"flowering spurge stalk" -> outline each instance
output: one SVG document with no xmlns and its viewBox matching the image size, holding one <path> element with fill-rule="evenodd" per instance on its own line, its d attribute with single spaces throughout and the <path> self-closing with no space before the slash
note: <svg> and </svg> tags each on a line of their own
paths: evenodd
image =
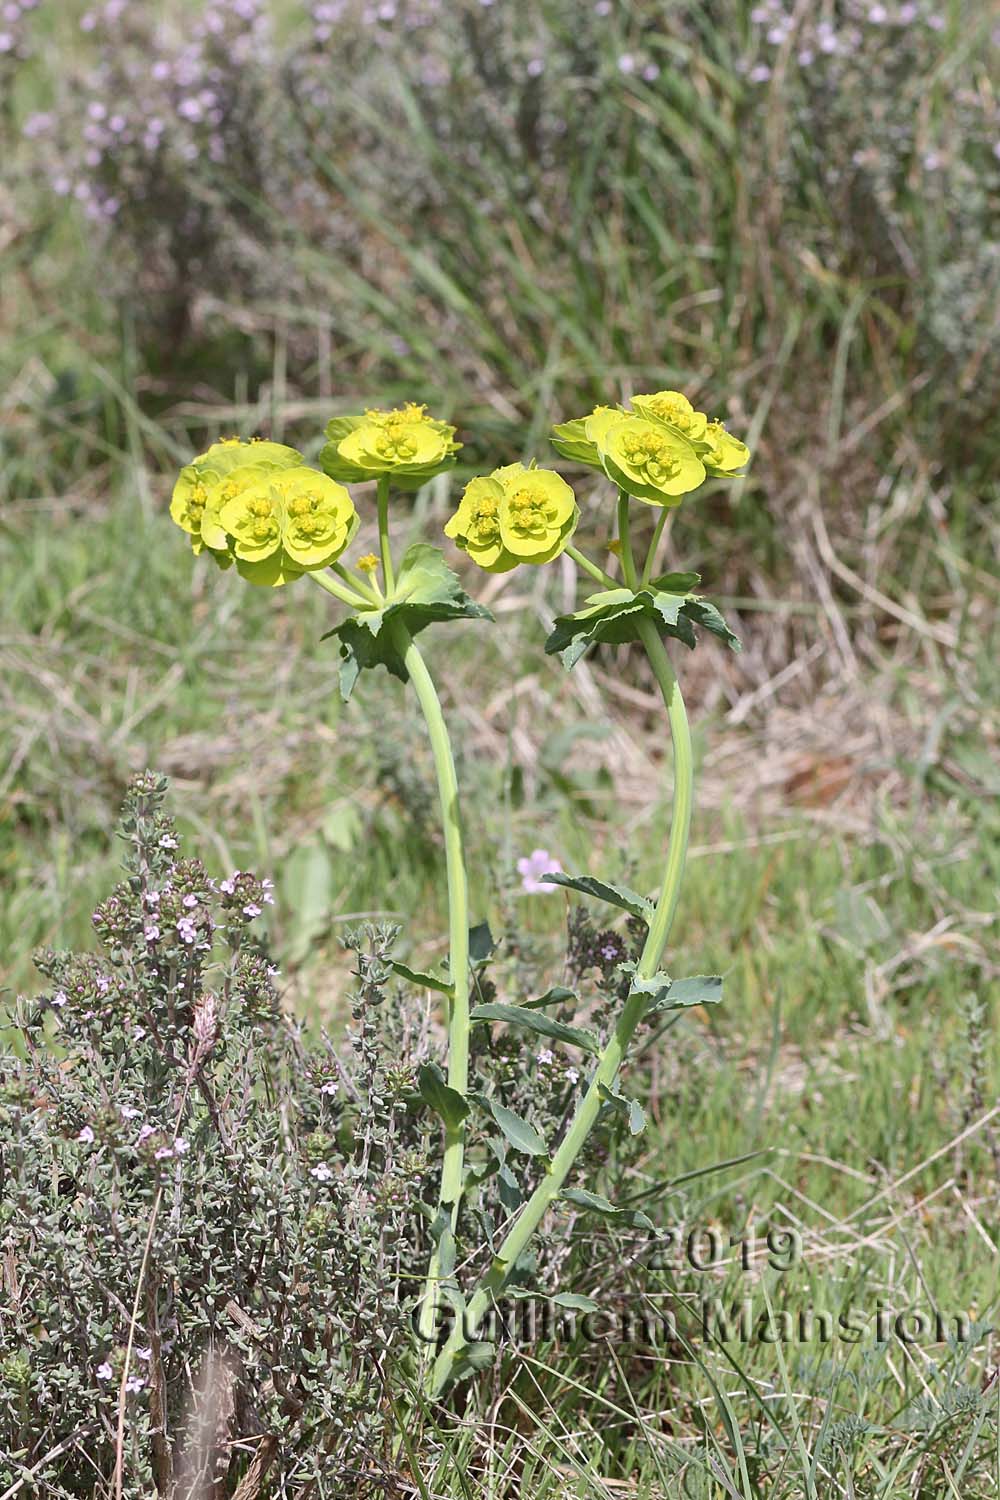
<svg viewBox="0 0 1000 1500">
<path fill-rule="evenodd" d="M 420 1317 L 425 1339 L 434 1328 L 462 1194 L 469 1063 L 470 989 L 468 889 L 454 758 L 438 695 L 414 636 L 431 623 L 458 618 L 492 618 L 464 594 L 439 550 L 422 542 L 409 547 L 396 569 L 389 531 L 390 486 L 412 491 L 454 464 L 455 428 L 427 416 L 424 408 L 411 403 L 395 411 L 368 410 L 362 416 L 333 419 L 320 458 L 324 473 L 310 468 L 296 450 L 269 442 L 228 439 L 216 444 L 181 471 L 170 508 L 174 521 L 190 534 L 195 554 L 208 551 L 223 568 L 234 563 L 243 577 L 257 585 L 282 586 L 308 573 L 320 587 L 350 609 L 348 617 L 324 638 L 337 637 L 341 654 L 340 687 L 346 702 L 362 669 L 381 665 L 413 686 L 424 717 L 436 770 L 446 862 L 449 915 L 448 973 L 419 973 L 400 963 L 394 966 L 402 976 L 445 995 L 448 1009 L 448 1079 L 432 1066 L 420 1070 L 421 1094 L 443 1120 L 444 1146 L 433 1250 Z M 344 482 L 377 481 L 378 552 L 358 557 L 354 571 L 339 561 L 358 529 L 359 519 Z"/>
<path fill-rule="evenodd" d="M 591 878 L 551 874 L 542 878 L 605 900 L 646 921 L 647 935 L 637 963 L 621 967 L 629 982 L 627 996 L 603 1048 L 586 1032 L 564 1028 L 567 1036 L 594 1054 L 592 1070 L 573 1117 L 557 1149 L 545 1162 L 545 1173 L 494 1252 L 487 1272 L 468 1300 L 458 1297 L 455 1324 L 432 1368 L 428 1390 L 437 1396 L 453 1381 L 492 1361 L 493 1347 L 475 1338 L 482 1319 L 508 1286 L 522 1256 L 546 1214 L 563 1196 L 578 1206 L 629 1221 L 602 1197 L 566 1185 L 584 1144 L 607 1103 L 630 1108 L 630 1123 L 637 1117 L 619 1091 L 618 1076 L 636 1029 L 648 1015 L 721 1000 L 721 979 L 712 975 L 677 981 L 660 968 L 678 904 L 686 859 L 693 801 L 693 765 L 690 732 L 683 697 L 662 637 L 671 636 L 693 648 L 695 624 L 711 630 L 737 650 L 739 644 L 714 606 L 691 592 L 698 575 L 675 573 L 651 579 L 663 524 L 656 524 L 641 575 L 633 556 L 629 508 L 631 497 L 662 507 L 664 514 L 707 477 L 729 475 L 750 456 L 746 448 L 674 391 L 633 399 L 634 413 L 599 407 L 591 417 L 556 428 L 555 446 L 566 456 L 604 470 L 618 487 L 616 554 L 621 561 L 622 585 L 565 539 L 562 545 L 584 571 L 606 587 L 586 600 L 584 609 L 557 620 L 545 648 L 571 668 L 593 641 L 620 644 L 636 639 L 644 647 L 664 701 L 673 745 L 674 787 L 671 827 L 658 897 L 654 904 L 635 893 Z M 485 534 L 469 486 L 459 512 L 445 528 L 481 565 L 498 570 Z M 473 1019 L 508 1019 L 530 1028 L 536 1010 L 486 1006 Z"/>
</svg>

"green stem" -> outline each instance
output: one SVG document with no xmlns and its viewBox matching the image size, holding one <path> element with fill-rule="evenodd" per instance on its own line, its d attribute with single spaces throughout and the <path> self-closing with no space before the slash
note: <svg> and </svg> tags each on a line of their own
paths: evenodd
<svg viewBox="0 0 1000 1500">
<path fill-rule="evenodd" d="M 641 577 L 641 583 L 644 588 L 649 583 L 655 564 L 656 556 L 664 530 L 674 513 L 673 509 L 663 507 L 656 523 L 647 554 Z"/>
<path fill-rule="evenodd" d="M 647 997 L 633 993 L 626 1001 L 610 1039 L 606 1043 L 575 1116 L 544 1177 L 525 1204 L 496 1253 L 490 1269 L 467 1304 L 464 1320 L 459 1320 L 438 1357 L 431 1378 L 431 1395 L 438 1395 L 449 1380 L 456 1358 L 495 1298 L 500 1297 L 517 1262 L 546 1213 L 559 1194 L 599 1114 L 603 1102 L 601 1085 L 611 1088 L 647 1003 Z M 636 977 L 649 979 L 658 971 L 676 911 L 687 852 L 693 796 L 693 761 L 689 726 L 681 692 L 665 648 L 652 621 L 640 620 L 638 628 L 666 705 L 674 749 L 674 797 L 668 849 L 660 893 L 637 966 Z M 623 536 L 623 562 L 627 554 Z"/>
<path fill-rule="evenodd" d="M 390 544 L 388 524 L 388 515 L 390 476 L 386 473 L 378 478 L 377 498 L 379 541 L 384 579 L 385 594 L 391 596 L 394 589 L 394 574 Z"/>
<path fill-rule="evenodd" d="M 468 894 L 456 773 L 449 737 L 437 692 L 419 649 L 401 621 L 392 625 L 393 641 L 404 662 L 425 719 L 436 771 L 444 835 L 448 892 L 451 993 L 449 1012 L 448 1085 L 464 1097 L 468 1090 L 470 1028 L 469 1011 L 470 984 Z M 463 1186 L 465 1132 L 463 1122 L 452 1128 L 446 1127 L 438 1207 L 447 1206 L 454 1234 Z M 420 1315 L 420 1333 L 429 1348 L 433 1340 L 440 1297 L 441 1267 L 440 1241 L 432 1253 Z"/>
<path fill-rule="evenodd" d="M 357 593 L 336 583 L 326 573 L 318 571 L 308 572 L 309 577 L 322 588 L 340 601 L 353 609 L 369 607 L 369 600 Z"/>
<path fill-rule="evenodd" d="M 334 562 L 332 566 L 333 570 L 347 585 L 373 604 L 377 606 L 384 602 L 383 598 L 374 581 L 369 581 L 362 578 L 338 562 Z"/>
<path fill-rule="evenodd" d="M 617 581 L 573 545 L 568 545 L 565 549 L 567 555 L 584 571 L 605 587 L 613 589 L 619 586 Z"/>
<path fill-rule="evenodd" d="M 620 490 L 617 511 L 622 567 L 627 585 L 634 593 L 638 591 L 639 586 L 632 548 L 629 517 L 629 497 L 624 490 Z"/>
</svg>

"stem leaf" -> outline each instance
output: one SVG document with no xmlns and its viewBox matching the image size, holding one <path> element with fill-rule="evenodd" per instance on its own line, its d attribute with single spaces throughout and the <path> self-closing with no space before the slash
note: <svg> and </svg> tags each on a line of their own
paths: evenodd
<svg viewBox="0 0 1000 1500">
<path fill-rule="evenodd" d="M 490 1108 L 494 1119 L 507 1140 L 514 1149 L 531 1156 L 545 1156 L 548 1152 L 547 1143 L 533 1126 L 512 1110 L 495 1100 L 490 1100 Z"/>
<path fill-rule="evenodd" d="M 588 1031 L 568 1025 L 536 1010 L 525 1007 L 493 1002 L 479 1005 L 472 1009 L 470 1018 L 472 1022 L 497 1021 L 525 1028 L 545 1037 L 579 1047 L 594 1055 L 600 1050 L 597 1038 Z"/>
<path fill-rule="evenodd" d="M 443 1121 L 447 1130 L 452 1131 L 457 1129 L 469 1114 L 469 1102 L 446 1082 L 440 1068 L 434 1063 L 424 1063 L 418 1070 L 417 1078 L 419 1092 L 424 1101 Z"/>
<path fill-rule="evenodd" d="M 642 1228 L 654 1231 L 655 1226 L 645 1213 L 640 1210 L 619 1209 L 603 1196 L 583 1189 L 569 1188 L 562 1191 L 561 1198 L 588 1212 L 593 1212 L 629 1227 Z"/>
<path fill-rule="evenodd" d="M 614 1084 L 610 1085 L 599 1083 L 598 1087 L 601 1097 L 621 1116 L 626 1119 L 631 1135 L 636 1136 L 642 1133 L 646 1125 L 646 1117 L 641 1105 L 638 1101 L 623 1095 Z"/>
<path fill-rule="evenodd" d="M 419 987 L 432 989 L 452 998 L 454 993 L 454 986 L 451 981 L 442 975 L 416 970 L 399 961 L 391 961 L 391 968 L 398 976 Z"/>
<path fill-rule="evenodd" d="M 575 877 L 559 873 L 546 873 L 540 877 L 544 881 L 559 885 L 602 900 L 620 908 L 648 923 L 653 910 L 653 903 L 627 887 L 617 887 L 594 877 L 586 876 Z"/>
</svg>

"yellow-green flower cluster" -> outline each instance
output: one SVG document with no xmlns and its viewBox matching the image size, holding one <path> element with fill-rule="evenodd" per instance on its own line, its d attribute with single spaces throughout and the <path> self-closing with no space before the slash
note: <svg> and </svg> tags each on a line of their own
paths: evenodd
<svg viewBox="0 0 1000 1500">
<path fill-rule="evenodd" d="M 417 489 L 437 474 L 453 466 L 455 454 L 461 446 L 455 440 L 455 427 L 428 415 L 425 406 L 410 402 L 394 410 L 369 409 L 361 415 L 335 418 L 326 427 L 327 443 L 320 452 L 320 463 L 330 478 L 351 484 L 390 475 L 397 488 Z"/>
<path fill-rule="evenodd" d="M 543 564 L 562 553 L 578 523 L 579 511 L 572 488 L 555 472 L 515 463 L 469 481 L 456 514 L 446 524 L 445 531 L 480 567 L 492 572 L 507 572 L 522 563 Z"/>
<path fill-rule="evenodd" d="M 699 487 L 709 475 L 728 478 L 742 468 L 750 458 L 748 447 L 728 433 L 722 423 L 697 410 L 683 393 L 669 390 L 632 397 L 631 408 L 597 406 L 589 416 L 554 427 L 553 445 L 564 457 L 599 468 L 626 493 L 651 504 L 667 507 L 679 505 L 683 496 Z"/>
<path fill-rule="evenodd" d="M 191 536 L 194 552 L 208 551 L 222 568 L 235 562 L 239 572 L 251 582 L 265 586 L 283 585 L 307 571 L 326 567 L 342 554 L 359 526 L 352 498 L 343 486 L 305 465 L 302 455 L 293 448 L 268 441 L 228 439 L 215 444 L 182 470 L 173 493 L 170 509 L 173 520 Z"/>
</svg>

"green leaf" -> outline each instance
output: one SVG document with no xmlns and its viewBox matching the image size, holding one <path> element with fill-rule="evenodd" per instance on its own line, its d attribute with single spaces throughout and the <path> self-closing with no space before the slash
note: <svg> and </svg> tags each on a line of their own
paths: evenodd
<svg viewBox="0 0 1000 1500">
<path fill-rule="evenodd" d="M 593 1212 L 629 1227 L 642 1228 L 653 1231 L 655 1227 L 650 1219 L 640 1210 L 619 1209 L 603 1196 L 582 1189 L 571 1188 L 562 1190 L 561 1198 L 586 1211 Z"/>
<path fill-rule="evenodd" d="M 594 1299 L 580 1294 L 570 1293 L 558 1293 L 550 1299 L 553 1305 L 566 1309 L 584 1312 L 599 1312 L 599 1303 Z"/>
<path fill-rule="evenodd" d="M 432 623 L 462 618 L 493 619 L 489 611 L 469 598 L 439 549 L 426 543 L 416 543 L 408 548 L 401 562 L 392 596 L 380 607 L 359 610 L 321 638 L 339 640 L 342 663 L 340 675 L 341 694 L 345 701 L 349 698 L 360 671 L 381 665 L 403 681 L 408 677 L 403 661 L 392 640 L 392 624 L 400 620 L 412 637 Z"/>
<path fill-rule="evenodd" d="M 733 649 L 739 649 L 739 639 L 730 631 L 718 609 L 708 601 L 690 592 L 690 584 L 697 581 L 696 574 L 669 574 L 634 593 L 627 589 L 606 590 L 590 595 L 582 609 L 570 615 L 558 617 L 544 647 L 548 654 L 559 654 L 565 666 L 570 669 L 592 643 L 620 644 L 639 639 L 638 620 L 652 620 L 664 635 L 670 636 L 693 648 L 696 643 L 695 624 L 724 639 Z"/>
<path fill-rule="evenodd" d="M 548 873 L 541 876 L 542 881 L 556 884 L 602 900 L 620 908 L 648 923 L 653 910 L 653 903 L 626 887 L 617 887 L 596 878 L 588 876 L 574 877 L 559 873 Z"/>
<path fill-rule="evenodd" d="M 695 976 L 680 980 L 672 980 L 667 973 L 658 973 L 647 979 L 633 978 L 629 993 L 649 995 L 650 999 L 645 1012 L 645 1016 L 708 1004 L 716 1004 L 722 1001 L 722 976 Z M 624 971 L 628 972 L 630 965 L 620 965 Z"/>
<path fill-rule="evenodd" d="M 694 572 L 672 572 L 660 576 L 650 582 L 649 589 L 675 594 L 689 594 L 701 581 L 701 575 Z"/>
<path fill-rule="evenodd" d="M 462 1346 L 452 1364 L 449 1376 L 449 1384 L 463 1379 L 492 1367 L 496 1357 L 496 1347 L 491 1341 L 473 1341 Z"/>
<path fill-rule="evenodd" d="M 488 922 L 484 921 L 469 929 L 469 949 L 470 963 L 474 966 L 485 964 L 496 950 L 497 944 L 492 935 Z"/>
<path fill-rule="evenodd" d="M 620 1115 L 627 1120 L 630 1132 L 634 1136 L 640 1135 L 645 1128 L 646 1120 L 642 1107 L 637 1100 L 631 1099 L 621 1093 L 616 1086 L 609 1086 L 599 1082 L 598 1086 L 600 1095 Z"/>
<path fill-rule="evenodd" d="M 588 1052 L 596 1054 L 599 1050 L 597 1038 L 590 1032 L 574 1027 L 526 1007 L 491 1002 L 475 1006 L 470 1013 L 471 1022 L 498 1021 L 522 1027 L 542 1036 L 579 1047 Z"/>
<path fill-rule="evenodd" d="M 495 1121 L 512 1147 L 525 1154 L 533 1156 L 543 1156 L 549 1154 L 546 1142 L 534 1127 L 520 1116 L 496 1100 L 490 1100 L 490 1109 Z"/>
<path fill-rule="evenodd" d="M 562 986 L 553 986 L 542 995 L 525 1003 L 523 1008 L 531 1010 L 542 1008 L 554 1004 L 565 1004 L 578 999 L 576 992 Z"/>
<path fill-rule="evenodd" d="M 450 997 L 454 995 L 454 987 L 451 981 L 445 976 L 412 969 L 404 963 L 397 961 L 391 961 L 391 968 L 398 976 L 422 988 L 432 989 Z"/>
<path fill-rule="evenodd" d="M 469 1103 L 463 1096 L 447 1084 L 439 1067 L 434 1063 L 426 1063 L 419 1067 L 417 1077 L 419 1092 L 425 1103 L 440 1116 L 448 1130 L 456 1130 L 469 1114 Z"/>
</svg>

